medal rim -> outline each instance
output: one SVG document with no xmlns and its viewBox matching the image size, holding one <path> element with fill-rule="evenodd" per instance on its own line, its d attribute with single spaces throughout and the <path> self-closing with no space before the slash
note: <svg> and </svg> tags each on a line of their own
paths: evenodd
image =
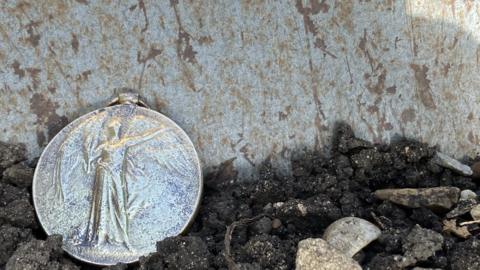
<svg viewBox="0 0 480 270">
<path fill-rule="evenodd" d="M 170 123 L 174 127 L 178 129 L 181 134 L 183 134 L 192 148 L 195 155 L 194 158 L 196 161 L 199 174 L 198 181 L 198 193 L 195 201 L 193 213 L 178 234 L 173 236 L 184 235 L 187 230 L 191 227 L 199 211 L 204 189 L 204 183 L 202 167 L 203 167 L 197 151 L 191 139 L 185 131 L 173 120 L 161 113 L 152 109 L 134 104 L 118 104 L 96 109 L 81 116 L 69 123 L 64 127 L 51 139 L 42 152 L 38 160 L 34 173 L 32 183 L 32 197 L 35 213 L 42 228 L 49 237 L 53 234 L 47 230 L 44 222 L 37 211 L 37 202 L 36 187 L 39 181 L 38 178 L 39 165 L 44 160 L 53 141 L 56 141 L 65 128 L 80 122 L 91 116 L 107 110 L 113 110 L 119 107 L 127 107 L 136 106 L 136 109 L 141 110 L 145 110 L 156 115 Z M 146 256 L 149 254 L 144 254 L 135 259 L 112 263 L 104 263 L 91 261 L 84 258 L 71 252 L 65 248 L 63 236 L 62 234 L 62 249 L 71 256 L 83 262 L 98 266 L 108 266 L 115 265 L 119 263 L 128 264 L 139 261 L 141 256 Z"/>
</svg>

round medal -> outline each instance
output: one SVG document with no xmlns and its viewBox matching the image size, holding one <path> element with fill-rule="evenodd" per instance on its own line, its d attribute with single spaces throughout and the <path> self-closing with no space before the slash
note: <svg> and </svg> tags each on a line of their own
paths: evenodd
<svg viewBox="0 0 480 270">
<path fill-rule="evenodd" d="M 199 158 L 191 141 L 182 129 L 164 115 L 144 107 L 136 94 L 129 93 L 118 96 L 115 105 L 97 110 L 80 117 L 61 130 L 46 147 L 40 158 L 34 175 L 32 191 L 35 208 L 41 224 L 47 234 L 59 234 L 63 236 L 63 248 L 71 255 L 81 260 L 100 265 L 109 265 L 134 262 L 141 256 L 155 251 L 156 242 L 170 236 L 181 234 L 191 223 L 199 205 L 203 182 Z"/>
</svg>

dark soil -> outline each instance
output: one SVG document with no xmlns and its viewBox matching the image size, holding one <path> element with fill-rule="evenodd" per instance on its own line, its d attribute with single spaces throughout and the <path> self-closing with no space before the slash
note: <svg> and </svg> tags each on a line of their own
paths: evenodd
<svg viewBox="0 0 480 270">
<path fill-rule="evenodd" d="M 212 174 L 205 176 L 205 193 L 199 214 L 187 235 L 165 239 L 157 244 L 158 252 L 141 259 L 139 263 L 128 266 L 119 265 L 111 268 L 120 269 L 221 269 L 294 269 L 297 243 L 304 238 L 321 237 L 324 230 L 330 223 L 342 217 L 355 216 L 371 221 L 382 229 L 382 236 L 353 257 L 366 269 L 398 269 L 397 258 L 410 252 L 409 234 L 416 225 L 441 233 L 444 240 L 440 250 L 433 256 L 415 264 L 420 267 L 457 270 L 462 269 L 480 269 L 480 245 L 479 228 L 475 224 L 469 227 L 472 237 L 464 239 L 442 232 L 442 222 L 445 218 L 445 212 L 434 212 L 425 208 L 411 209 L 375 199 L 371 193 L 377 189 L 386 188 L 454 186 L 479 192 L 480 186 L 471 178 L 458 175 L 431 162 L 436 149 L 420 142 L 401 139 L 389 145 L 375 145 L 355 137 L 350 126 L 339 124 L 335 133 L 332 153 L 327 158 L 316 152 L 304 153 L 295 158 L 292 165 L 293 177 L 278 176 L 267 161 L 262 165 L 260 177 L 249 182 L 238 182 L 230 161 L 223 163 Z M 59 238 L 46 237 L 36 221 L 31 201 L 30 189 L 33 165 L 22 162 L 26 150 L 22 147 L 0 144 L 0 171 L 3 175 L 0 185 L 0 269 L 26 269 L 95 269 L 69 257 L 61 251 Z M 467 215 L 459 216 L 458 221 L 469 220 Z M 299 211 L 298 204 L 302 204 L 305 211 Z M 467 165 L 474 160 L 466 160 Z"/>
</svg>

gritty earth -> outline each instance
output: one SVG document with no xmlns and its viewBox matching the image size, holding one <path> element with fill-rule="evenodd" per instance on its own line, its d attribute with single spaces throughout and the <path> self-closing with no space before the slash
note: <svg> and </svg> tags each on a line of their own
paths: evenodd
<svg viewBox="0 0 480 270">
<path fill-rule="evenodd" d="M 306 238 L 321 238 L 326 228 L 333 222 L 343 217 L 355 216 L 369 221 L 381 229 L 381 236 L 354 255 L 353 259 L 365 269 L 377 270 L 390 269 L 434 268 L 455 270 L 480 269 L 480 227 L 476 224 L 467 225 L 470 236 L 463 238 L 443 230 L 442 224 L 449 210 L 438 208 L 430 209 L 419 203 L 413 208 L 376 198 L 374 192 L 380 189 L 405 188 L 426 188 L 444 186 L 456 187 L 460 190 L 468 189 L 478 194 L 480 185 L 472 178 L 442 167 L 432 161 L 437 148 L 415 141 L 400 138 L 389 145 L 373 144 L 355 137 L 349 125 L 337 124 L 329 157 L 316 152 L 299 151 L 292 161 L 292 176 L 281 175 L 267 160 L 262 164 L 258 178 L 245 182 L 237 181 L 237 174 L 229 160 L 212 169 L 213 173 L 205 176 L 205 192 L 200 211 L 187 235 L 168 238 L 157 243 L 157 252 L 142 258 L 137 264 L 112 266 L 108 269 L 294 269 L 298 243 Z M 0 244 L 0 269 L 12 270 L 27 269 L 98 269 L 93 266 L 82 263 L 70 257 L 60 248 L 61 242 L 58 236 L 47 237 L 39 226 L 32 205 L 30 181 L 35 164 L 26 162 L 24 147 L 0 143 L 0 150 Z M 467 212 L 456 217 L 457 223 L 472 220 Z M 478 160 L 466 158 L 462 163 L 470 165 Z"/>
</svg>

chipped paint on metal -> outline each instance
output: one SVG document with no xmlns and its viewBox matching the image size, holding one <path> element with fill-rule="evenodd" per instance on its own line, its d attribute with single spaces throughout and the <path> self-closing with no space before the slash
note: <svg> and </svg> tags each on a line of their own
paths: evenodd
<svg viewBox="0 0 480 270">
<path fill-rule="evenodd" d="M 0 119 L 2 140 L 26 143 L 31 157 L 36 157 L 59 128 L 82 114 L 106 104 L 117 87 L 136 87 L 149 103 L 181 125 L 192 138 L 207 168 L 229 160 L 229 171 L 237 170 L 242 177 L 249 176 L 267 156 L 276 164 L 288 168 L 288 158 L 295 151 L 329 144 L 333 125 L 338 119 L 351 123 L 360 137 L 378 142 L 387 142 L 397 134 L 420 139 L 440 146 L 443 151 L 456 156 L 474 155 L 478 152 L 480 115 L 479 97 L 480 27 L 480 3 L 473 1 L 384 0 L 372 1 L 299 0 L 295 1 L 154 1 L 148 0 L 113 2 L 80 0 L 74 1 L 1 1 L 0 6 Z"/>
</svg>

